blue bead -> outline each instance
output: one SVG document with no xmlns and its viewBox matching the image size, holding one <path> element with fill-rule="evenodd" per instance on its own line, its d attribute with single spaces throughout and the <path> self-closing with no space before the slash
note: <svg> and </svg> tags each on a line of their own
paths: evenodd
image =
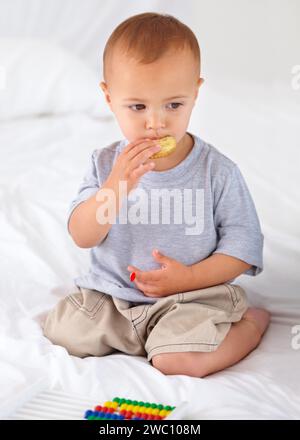
<svg viewBox="0 0 300 440">
<path fill-rule="evenodd" d="M 88 417 L 93 415 L 95 413 L 91 410 L 87 410 L 85 413 L 84 418 L 86 418 L 87 420 Z"/>
</svg>

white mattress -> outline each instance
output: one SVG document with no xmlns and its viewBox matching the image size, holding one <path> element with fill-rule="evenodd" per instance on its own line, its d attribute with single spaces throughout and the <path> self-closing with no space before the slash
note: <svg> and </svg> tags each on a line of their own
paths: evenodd
<svg viewBox="0 0 300 440">
<path fill-rule="evenodd" d="M 256 279 L 245 276 L 239 277 L 239 283 L 246 288 L 251 304 L 267 307 L 272 313 L 271 324 L 260 346 L 235 366 L 202 379 L 183 376 L 165 376 L 150 365 L 145 358 L 116 353 L 100 358 L 77 358 L 69 355 L 63 347 L 53 345 L 43 336 L 41 326 L 46 314 L 60 298 L 71 292 L 74 278 L 88 269 L 89 251 L 77 248 L 66 231 L 66 215 L 70 201 L 76 192 L 93 149 L 107 145 L 122 136 L 113 120 L 94 119 L 84 114 L 28 118 L 2 122 L 0 132 L 1 157 L 0 164 L 0 197 L 1 201 L 0 222 L 1 253 L 0 302 L 0 418 L 7 417 L 16 410 L 17 397 L 23 393 L 24 403 L 31 396 L 26 394 L 26 388 L 33 379 L 46 379 L 48 392 L 54 389 L 67 393 L 77 394 L 89 401 L 95 400 L 100 403 L 118 396 L 168 404 L 176 406 L 185 401 L 189 402 L 186 419 L 283 419 L 300 417 L 300 349 L 293 342 L 292 328 L 300 323 L 299 300 L 298 252 L 292 240 L 281 240 L 286 234 L 283 229 L 277 231 L 262 220 L 266 240 L 265 271 Z M 256 194 L 269 185 L 269 179 L 256 181 L 251 166 L 242 168 L 248 173 L 251 189 Z M 275 203 L 266 197 L 265 201 L 267 211 Z M 278 272 L 287 274 L 285 279 Z M 276 209 L 280 208 L 279 198 Z"/>
</svg>

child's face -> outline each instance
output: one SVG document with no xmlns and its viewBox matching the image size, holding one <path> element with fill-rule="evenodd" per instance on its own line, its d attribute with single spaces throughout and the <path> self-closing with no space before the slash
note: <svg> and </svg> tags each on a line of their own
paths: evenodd
<svg viewBox="0 0 300 440">
<path fill-rule="evenodd" d="M 176 52 L 172 51 L 154 63 L 145 65 L 139 64 L 132 60 L 127 58 L 119 52 L 115 51 L 108 69 L 108 83 L 101 82 L 100 86 L 105 94 L 106 100 L 114 114 L 125 137 L 130 142 L 143 138 L 158 138 L 170 135 L 174 137 L 178 143 L 184 136 L 188 127 L 190 116 L 197 97 L 199 88 L 204 80 L 198 77 L 195 61 L 189 49 Z"/>
</svg>

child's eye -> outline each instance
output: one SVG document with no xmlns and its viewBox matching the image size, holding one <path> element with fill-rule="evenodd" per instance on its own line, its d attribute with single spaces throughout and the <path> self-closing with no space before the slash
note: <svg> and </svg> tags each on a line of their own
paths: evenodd
<svg viewBox="0 0 300 440">
<path fill-rule="evenodd" d="M 178 108 L 183 104 L 180 103 L 171 103 L 171 105 L 174 105 L 178 107 L 173 108 L 173 107 L 170 109 L 175 110 Z"/>
<path fill-rule="evenodd" d="M 142 104 L 135 104 L 128 107 L 131 109 L 133 109 L 133 110 L 139 112 L 137 111 L 144 110 L 139 107 L 146 107 Z M 176 108 L 172 107 L 171 110 L 177 110 L 180 106 L 184 105 L 181 103 L 177 103 L 173 102 L 175 103 L 170 103 L 171 106 L 177 106 L 175 107 Z M 135 107 L 138 109 L 134 109 L 131 107 Z M 139 108 L 137 108 L 138 106 Z"/>
</svg>

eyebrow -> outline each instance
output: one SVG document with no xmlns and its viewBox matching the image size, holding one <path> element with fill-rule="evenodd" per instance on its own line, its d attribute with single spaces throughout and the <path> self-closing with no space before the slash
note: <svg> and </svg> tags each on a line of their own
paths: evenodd
<svg viewBox="0 0 300 440">
<path fill-rule="evenodd" d="M 127 98 L 122 101 L 132 101 L 147 102 L 147 100 L 138 98 Z M 175 96 L 168 98 L 167 97 L 164 101 L 172 100 L 173 99 L 188 98 L 188 96 L 182 95 L 180 96 Z"/>
</svg>

